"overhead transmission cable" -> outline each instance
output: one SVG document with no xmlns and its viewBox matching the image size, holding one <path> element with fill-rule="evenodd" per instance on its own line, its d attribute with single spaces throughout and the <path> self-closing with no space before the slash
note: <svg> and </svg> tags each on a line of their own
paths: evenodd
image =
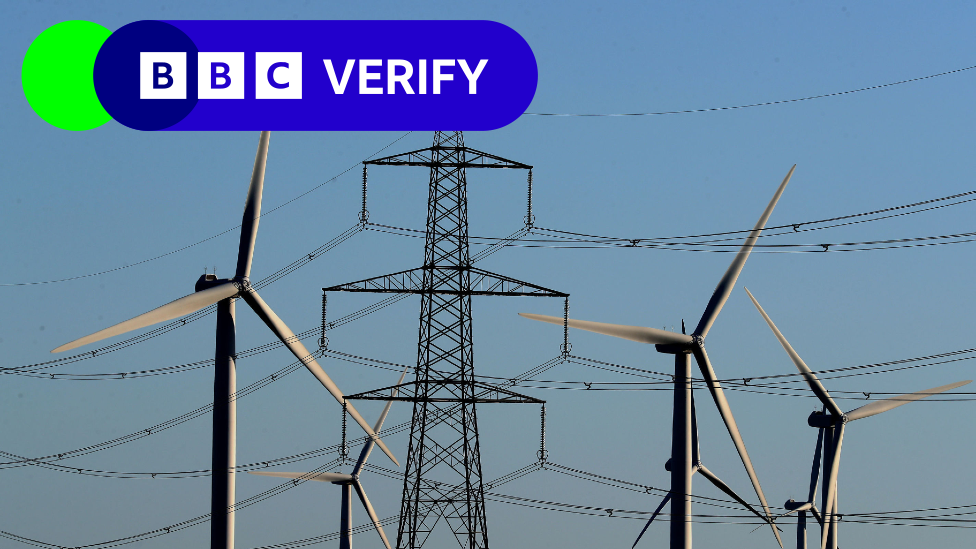
<svg viewBox="0 0 976 549">
<path fill-rule="evenodd" d="M 13 367 L 0 367 L 0 373 L 9 373 L 15 370 L 40 370 L 60 365 L 86 360 L 125 348 L 140 343 L 184 326 L 189 323 L 205 317 L 216 310 L 216 305 L 212 305 L 184 317 L 124 340 L 91 351 L 53 360 Z M 252 285 L 256 290 L 260 290 L 303 267 L 312 261 L 360 232 L 363 227 L 362 223 L 357 223 L 333 239 Z M 379 301 L 351 314 L 330 323 L 329 327 L 336 327 L 358 319 L 407 298 L 411 294 L 396 294 Z M 525 234 L 527 229 L 523 227 L 471 257 L 472 264 L 482 260 L 508 245 Z M 274 347 L 284 345 L 280 342 L 273 342 Z"/>
<path fill-rule="evenodd" d="M 891 87 L 959 73 L 976 68 L 975 65 L 920 77 L 844 91 L 823 94 L 791 99 L 753 103 L 733 106 L 651 112 L 617 113 L 557 113 L 527 112 L 523 115 L 534 116 L 563 117 L 631 117 L 654 116 L 712 112 L 744 109 L 758 107 L 801 102 L 818 99 L 834 97 Z"/>
<path fill-rule="evenodd" d="M 163 427 L 168 428 L 205 414 L 214 409 L 212 403 L 170 421 L 132 434 L 95 445 L 58 454 L 53 454 L 39 458 L 25 458 L 15 457 L 16 461 L 4 463 L 0 462 L 0 467 L 21 464 L 32 465 L 37 461 L 46 461 L 55 458 L 74 457 L 98 451 L 136 440 L 153 434 L 153 428 Z M 296 362 L 236 392 L 232 397 L 236 399 L 264 387 L 278 379 L 301 368 L 301 362 Z M 497 245 L 483 250 L 471 258 L 472 263 L 482 260 L 497 251 L 503 248 L 506 241 L 502 240 Z M 522 375 L 529 377 L 547 370 L 558 363 L 561 357 L 556 357 L 530 370 Z M 371 310 L 372 312 L 393 303 L 398 300 L 393 298 L 405 298 L 411 294 L 397 294 L 378 303 L 387 303 Z M 362 317 L 355 316 L 358 312 L 342 318 L 350 318 L 350 322 Z M 519 378 L 513 378 L 508 386 L 514 386 L 519 382 Z M 454 408 L 441 410 L 443 414 L 453 413 Z M 394 428 L 406 428 L 411 422 L 406 422 Z M 525 229 L 523 228 L 513 233 L 513 237 L 522 233 Z M 16 454 L 4 452 L 0 455 L 15 456 Z M 389 429 L 385 433 L 389 433 L 393 430 Z M 378 305 L 374 304 L 366 309 Z"/>
<path fill-rule="evenodd" d="M 652 237 L 612 237 L 534 226 L 526 233 L 537 238 L 522 237 L 512 247 L 566 248 L 643 248 L 717 252 L 739 251 L 741 244 L 736 236 L 750 233 L 747 229 L 693 235 Z M 759 238 L 768 238 L 878 221 L 926 212 L 976 201 L 976 190 L 943 197 L 865 212 L 812 221 L 786 224 L 767 228 Z M 972 242 L 976 232 L 860 242 L 817 243 L 803 244 L 755 244 L 753 250 L 759 252 L 764 252 L 763 248 L 781 248 L 785 250 L 771 250 L 777 253 L 801 251 L 805 253 L 830 251 L 862 251 L 941 244 Z M 376 223 L 367 223 L 366 228 L 371 231 L 417 238 L 425 237 L 425 231 Z M 471 240 L 478 244 L 495 243 L 499 238 L 471 236 Z M 931 242 L 929 241 L 953 240 L 953 242 Z M 912 244 L 917 242 L 926 242 L 926 244 Z M 955 202 L 939 204 L 951 200 Z"/>
<path fill-rule="evenodd" d="M 60 365 L 86 360 L 135 345 L 182 327 L 190 323 L 205 317 L 217 310 L 215 304 L 168 323 L 131 337 L 94 350 L 48 361 L 13 367 L 0 367 L 0 373 L 8 373 L 15 370 L 27 370 L 36 371 Z M 361 225 L 357 223 L 336 237 L 268 276 L 252 284 L 255 289 L 259 290 L 298 270 L 350 238 L 361 231 Z M 284 345 L 277 341 L 276 346 Z"/>
<path fill-rule="evenodd" d="M 50 463 L 93 453 L 144 438 L 201 416 L 212 411 L 214 404 L 210 403 L 192 411 L 162 423 L 110 440 L 76 449 L 50 454 L 45 456 L 30 458 L 11 452 L 0 450 L 0 456 L 4 456 L 12 461 L 0 462 L 0 469 L 12 467 L 29 466 L 38 466 L 43 463 Z M 237 391 L 231 398 L 237 400 L 271 384 L 289 374 L 302 368 L 303 364 L 299 360 Z M 563 362 L 561 355 L 532 368 L 518 377 L 507 379 L 505 383 L 501 384 L 503 388 L 513 387 L 525 379 L 541 373 Z M 384 429 L 384 436 L 396 434 L 410 428 L 411 422 L 407 421 L 393 427 Z M 454 408 L 446 408 L 433 413 L 437 415 L 447 415 L 455 412 Z"/>
<path fill-rule="evenodd" d="M 59 283 L 98 276 L 126 269 L 150 262 L 181 252 L 239 229 L 241 225 L 237 225 L 193 243 L 159 255 L 121 266 L 87 274 L 49 280 L 17 283 L 0 283 L 0 287 L 5 287 L 39 285 Z M 322 187 L 336 180 L 347 173 L 360 167 L 361 162 L 357 162 L 341 172 L 295 197 L 258 215 L 255 220 L 268 215 L 308 195 Z M 414 132 L 408 131 L 396 139 L 375 152 L 364 159 L 369 160 Z"/>
<path fill-rule="evenodd" d="M 516 241 L 539 242 L 543 240 L 524 239 L 532 231 L 545 231 L 579 237 L 579 241 L 594 242 L 622 247 L 635 247 L 645 242 L 652 242 L 721 236 L 748 233 L 744 230 L 695 235 L 645 238 L 625 238 L 601 236 L 534 227 L 530 229 L 524 227 L 502 239 L 480 237 L 493 243 L 472 259 L 479 260 L 495 252 L 501 247 L 514 246 Z M 147 332 L 102 348 L 87 352 L 40 363 L 14 367 L 0 368 L 0 372 L 16 368 L 20 370 L 42 368 L 57 364 L 65 364 L 92 358 L 98 354 L 116 350 L 175 329 L 209 314 L 215 307 L 209 307 L 183 318 L 156 328 Z M 770 227 L 764 236 L 775 230 L 792 228 L 794 232 L 800 232 L 800 227 L 874 215 L 937 203 L 973 195 L 976 190 L 888 208 L 812 221 Z M 260 289 L 297 270 L 362 230 L 363 224 L 357 224 L 328 242 L 257 283 L 255 287 Z M 406 294 L 393 295 L 368 308 L 361 310 L 364 315 L 406 298 Z M 386 232 L 375 227 L 387 228 L 419 234 L 423 231 L 369 223 L 365 227 L 370 230 Z M 964 200 L 909 212 L 903 212 L 896 215 L 906 215 L 969 202 L 976 198 Z M 843 244 L 816 244 L 815 246 L 827 250 L 831 246 L 838 246 Z M 892 217 L 887 216 L 858 222 L 865 222 Z M 802 231 L 818 230 L 814 227 Z"/>
<path fill-rule="evenodd" d="M 211 514 L 207 513 L 169 526 L 137 534 L 89 544 L 75 546 L 71 549 L 107 549 L 150 539 L 182 530 L 205 523 L 210 521 Z M 316 468 L 299 478 L 289 480 L 256 495 L 236 503 L 231 511 L 228 507 L 228 512 L 240 510 L 273 497 L 309 481 L 319 473 L 324 472 L 341 464 L 341 459 L 335 459 Z M 54 544 L 0 530 L 0 536 L 9 539 L 30 545 L 47 548 L 68 549 L 62 545 Z M 529 472 L 540 469 L 537 463 L 510 473 L 493 482 L 495 486 L 520 478 Z M 357 530 L 364 531 L 373 528 L 372 522 Z M 528 469 L 526 473 L 519 473 Z"/>
</svg>

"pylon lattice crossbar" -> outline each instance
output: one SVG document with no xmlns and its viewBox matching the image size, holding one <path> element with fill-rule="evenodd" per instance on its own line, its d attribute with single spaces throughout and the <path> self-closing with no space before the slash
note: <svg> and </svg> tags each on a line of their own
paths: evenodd
<svg viewBox="0 0 976 549">
<path fill-rule="evenodd" d="M 484 168 L 507 169 L 532 169 L 532 166 L 473 149 L 462 146 L 435 145 L 431 147 L 372 160 L 364 161 L 363 165 L 382 165 L 413 166 L 447 168 Z M 459 132 L 440 132 L 444 133 L 461 133 Z"/>
<path fill-rule="evenodd" d="M 422 384 L 415 382 L 411 382 L 346 396 L 346 400 L 370 400 L 393 401 L 451 403 L 504 403 L 545 404 L 546 401 L 523 395 L 492 385 L 480 382 L 462 382 L 451 380 L 440 380 L 427 383 L 454 387 L 449 388 L 459 396 L 455 397 L 445 396 L 424 397 Z M 470 392 L 467 387 L 461 385 L 472 385 L 475 390 L 473 398 L 467 398 L 462 395 Z"/>
<path fill-rule="evenodd" d="M 496 274 L 473 267 L 437 266 L 418 268 L 326 288 L 322 291 L 368 292 L 373 293 L 398 293 L 421 294 L 429 293 L 449 295 L 566 297 L 567 294 L 501 275 Z M 442 283 L 447 279 L 460 276 L 470 279 L 470 290 L 454 289 Z M 434 287 L 424 287 L 424 278 L 428 274 L 432 275 Z"/>
</svg>

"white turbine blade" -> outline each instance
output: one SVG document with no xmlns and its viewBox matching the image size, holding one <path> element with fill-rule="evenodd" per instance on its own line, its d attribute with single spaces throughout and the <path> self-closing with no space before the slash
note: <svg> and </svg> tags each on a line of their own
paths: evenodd
<svg viewBox="0 0 976 549">
<path fill-rule="evenodd" d="M 320 382 L 341 405 L 345 401 L 347 412 L 394 463 L 400 465 L 392 453 L 350 402 L 346 401 L 342 392 L 325 372 L 301 342 L 288 327 L 273 311 L 254 290 L 245 291 L 241 296 L 261 319 Z"/>
<path fill-rule="evenodd" d="M 817 377 L 812 371 L 804 362 L 775 325 L 771 319 L 748 289 L 746 288 L 746 292 L 789 356 L 812 390 L 832 414 L 837 417 L 843 416 L 843 412 L 830 396 Z"/>
<path fill-rule="evenodd" d="M 790 179 L 795 169 L 795 164 L 787 174 L 756 224 L 716 287 L 694 333 L 703 337 L 707 336 L 707 334 L 727 300 L 733 289 L 736 281 L 758 238 Z"/>
<path fill-rule="evenodd" d="M 868 417 L 882 413 L 902 405 L 969 384 L 972 380 L 966 380 L 926 390 L 877 401 L 871 403 L 851 411 L 847 413 L 847 419 L 851 421 Z"/>
<path fill-rule="evenodd" d="M 801 509 L 797 508 L 797 509 L 788 510 L 788 511 L 777 516 L 776 519 L 782 518 L 788 516 L 793 513 L 800 511 Z M 760 527 L 759 527 L 752 531 L 758 530 L 758 528 L 761 528 L 761 524 Z"/>
<path fill-rule="evenodd" d="M 389 412 L 393 401 L 388 401 L 379 417 L 377 422 L 374 427 L 374 431 L 378 433 L 382 428 L 382 426 Z M 401 385 L 410 367 L 406 365 L 396 385 Z M 398 389 L 393 389 L 390 396 L 395 398 L 398 394 Z"/>
<path fill-rule="evenodd" d="M 69 350 L 108 338 L 192 313 L 237 294 L 239 289 L 232 283 L 228 282 L 186 296 L 138 316 L 55 348 L 50 352 L 55 353 Z"/>
<path fill-rule="evenodd" d="M 694 348 L 693 352 L 707 386 L 731 437 L 763 508 L 766 517 L 770 517 L 770 511 L 754 468 L 722 388 L 716 377 L 704 347 L 700 346 Z M 770 520 L 770 525 L 773 529 L 775 535 L 779 541 L 779 535 L 774 524 Z"/>
<path fill-rule="evenodd" d="M 374 526 L 382 539 L 386 549 L 391 549 L 391 547 L 380 522 L 376 514 L 363 489 L 361 484 L 358 480 L 354 480 L 352 484 L 356 491 Z"/>
<path fill-rule="evenodd" d="M 330 482 L 349 482 L 353 480 L 352 475 L 347 474 L 323 472 L 319 473 L 287 472 L 253 471 L 248 474 L 263 476 L 293 479 L 302 479 L 311 481 Z"/>
<path fill-rule="evenodd" d="M 725 483 L 703 465 L 699 463 L 698 471 L 714 485 L 728 495 L 744 506 L 762 520 L 772 526 L 775 537 L 781 548 L 783 547 L 781 538 L 772 518 L 759 513 L 756 509 L 737 494 Z"/>
<path fill-rule="evenodd" d="M 833 445 L 833 456 L 829 476 L 827 476 L 826 501 L 827 508 L 824 511 L 824 527 L 822 531 L 821 549 L 826 549 L 827 542 L 830 531 L 836 522 L 833 516 L 835 512 L 834 504 L 836 500 L 837 482 L 842 445 L 845 427 L 844 423 L 840 423 L 834 428 L 838 430 L 836 444 Z"/>
<path fill-rule="evenodd" d="M 770 522 L 769 518 L 763 515 L 731 489 L 731 488 L 703 465 L 699 465 L 697 470 L 715 486 L 741 504 L 758 517 L 765 522 Z"/>
<path fill-rule="evenodd" d="M 259 141 L 241 225 L 241 234 L 238 259 L 236 272 L 236 276 L 245 278 L 249 277 L 255 244 L 261 212 L 261 205 L 265 172 L 270 135 L 270 131 L 261 131 Z"/>
<path fill-rule="evenodd" d="M 648 344 L 687 344 L 692 342 L 692 338 L 687 335 L 646 327 L 630 326 L 569 319 L 567 323 L 569 327 L 579 329 Z M 519 315 L 530 319 L 563 326 L 565 320 L 561 317 L 524 313 L 519 313 Z"/>
<path fill-rule="evenodd" d="M 672 494 L 669 492 L 662 501 L 658 508 L 654 511 L 652 515 L 642 530 L 632 546 L 632 549 L 635 547 L 650 525 L 656 517 L 664 507 L 670 500 Z"/>
<path fill-rule="evenodd" d="M 823 439 L 824 435 L 824 429 L 820 428 L 812 467 L 811 478 L 807 501 L 811 504 L 815 500 L 819 479 L 821 464 Z"/>
<path fill-rule="evenodd" d="M 815 505 L 812 505 L 810 510 L 813 515 L 820 525 L 823 527 L 823 518 L 821 514 Z"/>
<path fill-rule="evenodd" d="M 355 466 L 352 475 L 359 475 L 374 446 L 373 439 L 368 439 L 363 448 Z M 385 406 L 377 422 L 374 427 L 374 431 L 378 434 L 380 431 L 393 402 L 391 399 Z M 410 366 L 406 366 L 397 384 L 398 386 L 402 383 Z M 395 388 L 391 392 L 391 397 L 396 397 L 398 392 Z"/>
</svg>

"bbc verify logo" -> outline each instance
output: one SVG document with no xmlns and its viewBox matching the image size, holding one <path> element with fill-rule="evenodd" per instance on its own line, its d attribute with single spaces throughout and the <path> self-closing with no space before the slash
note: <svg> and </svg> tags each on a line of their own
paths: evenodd
<svg viewBox="0 0 976 549">
<path fill-rule="evenodd" d="M 83 98 L 92 114 L 90 122 L 70 123 L 72 129 L 103 122 L 105 113 L 123 125 L 140 130 L 296 130 L 460 130 L 485 131 L 505 126 L 519 117 L 532 101 L 538 78 L 536 61 L 527 43 L 513 29 L 492 21 L 137 21 L 105 35 L 107 29 L 90 23 L 91 42 L 77 63 L 83 67 L 94 56 L 92 80 L 95 94 L 71 96 Z M 31 74 L 48 74 L 53 56 L 32 56 Z M 49 98 L 33 91 L 25 86 L 25 95 L 39 108 Z M 454 36 L 457 40 L 437 40 L 441 36 Z"/>
<path fill-rule="evenodd" d="M 370 95 L 399 93 L 410 94 L 441 94 L 445 82 L 454 82 L 454 74 L 449 70 L 457 66 L 467 81 L 466 94 L 477 95 L 477 83 L 489 60 L 481 58 L 472 70 L 466 59 L 433 59 L 431 63 L 430 79 L 428 81 L 428 59 L 417 60 L 417 90 L 411 82 L 414 77 L 414 63 L 401 59 L 346 59 L 339 74 L 332 59 L 322 59 L 333 92 L 338 95 L 345 94 L 353 72 L 358 75 L 358 86 L 353 93 Z M 245 52 L 199 52 L 197 60 L 197 99 L 245 99 Z M 254 99 L 302 99 L 302 52 L 255 52 Z M 185 52 L 140 52 L 140 99 L 187 99 L 187 61 Z"/>
</svg>

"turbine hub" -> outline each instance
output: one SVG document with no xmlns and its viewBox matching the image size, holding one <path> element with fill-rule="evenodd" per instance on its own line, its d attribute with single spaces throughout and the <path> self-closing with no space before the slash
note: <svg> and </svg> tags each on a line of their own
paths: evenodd
<svg viewBox="0 0 976 549">
<path fill-rule="evenodd" d="M 232 281 L 237 287 L 241 293 L 247 293 L 251 291 L 251 285 L 249 277 L 244 276 L 242 277 L 235 277 Z"/>
</svg>

